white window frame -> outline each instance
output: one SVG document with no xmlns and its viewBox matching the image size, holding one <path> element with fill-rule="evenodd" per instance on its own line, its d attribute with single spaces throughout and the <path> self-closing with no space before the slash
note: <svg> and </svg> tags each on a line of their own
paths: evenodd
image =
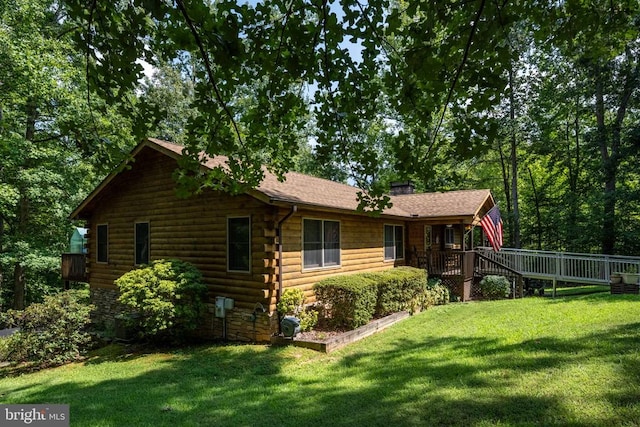
<svg viewBox="0 0 640 427">
<path fill-rule="evenodd" d="M 108 223 L 102 223 L 96 225 L 96 263 L 104 264 L 108 264 L 109 260 L 109 228 Z M 100 235 L 99 231 L 100 227 L 106 227 L 106 235 L 104 244 L 105 248 L 105 259 L 101 260 L 99 256 L 100 254 Z"/>
<path fill-rule="evenodd" d="M 449 227 L 445 227 L 444 238 L 445 249 L 446 248 L 453 248 L 455 245 L 455 230 L 453 226 L 447 226 Z M 449 234 L 451 238 L 450 240 L 449 238 Z"/>
<path fill-rule="evenodd" d="M 227 262 L 227 272 L 240 273 L 251 273 L 252 263 L 252 223 L 250 215 L 241 215 L 237 216 L 227 216 L 226 226 L 227 246 L 226 250 Z M 236 269 L 232 269 L 230 265 L 231 256 L 230 255 L 231 251 L 230 251 L 232 242 L 230 240 L 230 220 L 234 219 L 247 219 L 249 228 L 248 247 L 247 246 L 248 254 L 248 268 L 245 270 Z"/>
<path fill-rule="evenodd" d="M 342 256 L 342 238 L 341 221 L 321 218 L 312 218 L 302 218 L 302 239 L 301 262 L 303 271 L 308 271 L 326 269 L 332 269 L 341 268 Z M 305 226 L 305 221 L 317 221 L 321 222 L 321 261 L 319 266 L 305 266 L 305 232 L 304 234 Z M 338 226 L 338 262 L 335 264 L 326 265 L 325 256 L 325 239 L 324 241 L 325 225 L 326 222 L 336 223 Z"/>
<path fill-rule="evenodd" d="M 405 236 L 404 225 L 396 224 L 384 224 L 383 229 L 383 253 L 384 261 L 389 262 L 405 259 Z M 386 231 L 386 227 L 393 227 L 393 257 L 387 257 L 386 252 L 387 248 Z M 402 256 L 398 257 L 397 252 L 396 231 L 397 228 L 401 228 L 402 242 Z"/>
</svg>

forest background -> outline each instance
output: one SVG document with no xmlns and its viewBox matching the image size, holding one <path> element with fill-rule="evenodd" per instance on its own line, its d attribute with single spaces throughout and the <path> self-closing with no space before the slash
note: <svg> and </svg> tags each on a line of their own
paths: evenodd
<svg viewBox="0 0 640 427">
<path fill-rule="evenodd" d="M 412 180 L 420 192 L 490 187 L 505 219 L 505 247 L 632 255 L 640 254 L 640 109 L 640 7 L 638 1 L 539 1 L 271 0 L 256 2 L 177 0 L 172 1 L 0 0 L 0 309 L 20 308 L 60 289 L 60 254 L 66 250 L 74 225 L 67 216 L 106 175 L 125 159 L 129 150 L 145 137 L 157 137 L 186 145 L 188 155 L 176 175 L 182 195 L 207 187 L 239 192 L 260 182 L 263 165 L 278 175 L 294 170 L 362 187 L 361 209 L 376 214 L 389 205 L 385 195 L 391 181 Z M 206 175 L 193 174 L 199 151 L 229 156 L 229 171 L 215 170 Z"/>
</svg>

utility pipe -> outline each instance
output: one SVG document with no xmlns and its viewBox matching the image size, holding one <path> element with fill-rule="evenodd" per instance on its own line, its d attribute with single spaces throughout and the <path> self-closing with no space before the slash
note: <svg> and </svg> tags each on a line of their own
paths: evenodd
<svg viewBox="0 0 640 427">
<path fill-rule="evenodd" d="M 277 223 L 276 232 L 276 236 L 278 240 L 278 260 L 279 264 L 278 269 L 278 283 L 277 302 L 279 302 L 283 292 L 283 253 L 282 230 L 282 226 L 284 222 L 288 220 L 291 216 L 297 212 L 297 205 L 293 205 L 290 212 Z"/>
</svg>

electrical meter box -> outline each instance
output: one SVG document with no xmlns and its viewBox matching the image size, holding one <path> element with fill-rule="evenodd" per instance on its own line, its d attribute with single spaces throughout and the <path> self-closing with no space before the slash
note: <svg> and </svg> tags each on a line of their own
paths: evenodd
<svg viewBox="0 0 640 427">
<path fill-rule="evenodd" d="M 225 297 L 216 297 L 215 306 L 215 317 L 220 318 L 224 318 L 226 314 L 225 305 Z"/>
<path fill-rule="evenodd" d="M 215 317 L 222 318 L 226 317 L 226 310 L 230 310 L 234 308 L 234 301 L 232 298 L 220 297 L 216 297 L 215 304 Z"/>
</svg>

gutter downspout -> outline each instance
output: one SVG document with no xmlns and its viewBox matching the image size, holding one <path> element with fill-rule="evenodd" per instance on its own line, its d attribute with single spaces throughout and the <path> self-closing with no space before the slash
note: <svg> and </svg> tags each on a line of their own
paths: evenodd
<svg viewBox="0 0 640 427">
<path fill-rule="evenodd" d="M 278 247 L 278 281 L 277 302 L 279 302 L 283 292 L 283 269 L 282 260 L 283 254 L 282 231 L 282 227 L 283 223 L 289 219 L 293 214 L 297 212 L 297 205 L 293 205 L 290 212 L 283 218 L 277 223 L 276 232 L 277 241 Z"/>
</svg>

